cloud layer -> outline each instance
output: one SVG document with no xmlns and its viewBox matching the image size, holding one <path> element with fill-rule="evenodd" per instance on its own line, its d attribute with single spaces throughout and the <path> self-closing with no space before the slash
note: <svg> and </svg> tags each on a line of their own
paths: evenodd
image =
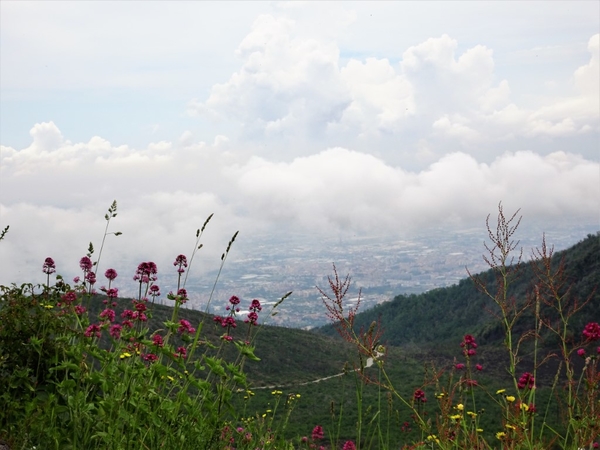
<svg viewBox="0 0 600 450">
<path fill-rule="evenodd" d="M 232 233 L 240 229 L 240 238 L 287 228 L 313 235 L 342 233 L 392 235 L 443 227 L 479 225 L 501 200 L 511 211 L 519 207 L 530 220 L 597 223 L 600 216 L 600 171 L 598 152 L 600 129 L 600 37 L 592 26 L 584 40 L 555 35 L 556 17 L 564 17 L 566 29 L 578 28 L 568 4 L 553 3 L 535 24 L 537 34 L 548 32 L 549 39 L 522 48 L 520 42 L 531 23 L 516 23 L 513 7 L 470 5 L 468 11 L 486 18 L 486 32 L 462 32 L 473 21 L 460 4 L 438 7 L 456 19 L 431 28 L 434 21 L 415 21 L 417 3 L 343 4 L 289 3 L 247 6 L 230 17 L 216 6 L 180 5 L 163 17 L 158 2 L 143 12 L 150 28 L 127 29 L 125 19 L 138 11 L 129 4 L 114 6 L 122 16 L 98 4 L 35 10 L 12 3 L 2 5 L 3 17 L 2 112 L 3 135 L 14 112 L 29 110 L 30 95 L 60 99 L 36 111 L 27 144 L 18 146 L 0 145 L 0 227 L 12 226 L 7 239 L 0 244 L 0 283 L 25 281 L 47 255 L 72 264 L 84 253 L 90 240 L 98 244 L 104 231 L 103 215 L 114 198 L 120 203 L 114 230 L 125 234 L 109 241 L 110 251 L 124 268 L 150 258 L 168 266 L 177 253 L 190 251 L 196 230 L 210 213 L 215 213 L 203 251 L 205 268 L 213 270 Z M 160 136 L 149 144 L 139 145 L 95 131 L 82 140 L 72 130 L 79 127 L 102 130 L 103 120 L 89 120 L 75 109 L 60 116 L 57 111 L 72 98 L 89 98 L 95 112 L 102 109 L 105 94 L 116 106 L 109 114 L 129 136 L 142 129 Z M 164 120 L 162 105 L 176 98 L 178 109 Z M 120 24 L 114 36 L 103 35 L 108 22 Z M 203 16 L 201 25 L 184 13 L 188 7 Z M 505 25 L 509 22 L 520 34 L 508 40 Z M 15 23 L 39 28 L 40 33 L 30 33 Z M 138 103 L 130 116 L 119 111 Z M 230 19 L 231 32 L 218 26 Z M 73 17 L 86 17 L 67 28 Z M 205 30 L 187 37 L 185 30 Z M 386 38 L 395 29 L 394 40 Z"/>
</svg>

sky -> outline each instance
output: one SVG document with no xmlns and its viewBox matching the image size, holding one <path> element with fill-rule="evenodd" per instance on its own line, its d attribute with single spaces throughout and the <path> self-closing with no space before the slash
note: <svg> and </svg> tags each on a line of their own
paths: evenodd
<svg viewBox="0 0 600 450">
<path fill-rule="evenodd" d="M 240 230 L 239 238 L 251 243 L 252 236 L 290 232 L 311 235 L 408 235 L 431 228 L 481 226 L 501 201 L 509 212 L 520 208 L 525 220 L 536 221 L 551 230 L 554 223 L 600 228 L 600 3 L 596 1 L 508 2 L 113 2 L 1 1 L 0 10 L 0 228 L 11 227 L 0 247 L 0 283 L 36 281 L 45 257 L 52 256 L 65 271 L 74 270 L 92 240 L 98 249 L 106 228 L 104 213 L 116 198 L 119 212 L 108 231 L 122 231 L 122 237 L 107 236 L 105 257 L 131 264 L 151 259 L 168 266 L 178 253 L 192 253 L 196 231 L 211 212 L 215 214 L 205 233 L 204 263 L 214 269 L 233 232 Z"/>
</svg>

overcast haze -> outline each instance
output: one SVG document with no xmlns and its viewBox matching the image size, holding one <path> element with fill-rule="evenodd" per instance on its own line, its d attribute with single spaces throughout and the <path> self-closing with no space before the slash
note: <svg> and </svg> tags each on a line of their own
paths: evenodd
<svg viewBox="0 0 600 450">
<path fill-rule="evenodd" d="M 548 224 L 598 225 L 600 218 L 600 3 L 596 1 L 508 2 L 46 2 L 6 1 L 0 2 L 0 227 L 11 226 L 5 241 L 0 244 L 0 283 L 31 281 L 32 272 L 39 276 L 44 258 L 52 255 L 60 266 L 74 268 L 91 240 L 98 246 L 105 226 L 103 215 L 114 198 L 120 205 L 112 230 L 125 233 L 107 244 L 106 259 L 137 261 L 153 259 L 164 266 L 193 246 L 195 232 L 211 212 L 216 214 L 206 233 L 205 263 L 214 267 L 230 236 L 238 229 L 242 240 L 255 234 L 288 229 L 313 235 L 370 234 L 393 236 L 447 226 L 480 226 L 501 200 L 509 211 L 521 208 L 526 220 Z"/>
</svg>

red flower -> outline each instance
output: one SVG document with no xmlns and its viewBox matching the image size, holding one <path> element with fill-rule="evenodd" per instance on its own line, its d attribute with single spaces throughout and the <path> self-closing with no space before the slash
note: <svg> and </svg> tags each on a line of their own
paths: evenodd
<svg viewBox="0 0 600 450">
<path fill-rule="evenodd" d="M 312 432 L 312 440 L 314 441 L 319 440 L 324 438 L 324 434 L 322 426 L 318 425 L 316 426 L 315 426 Z"/>
<path fill-rule="evenodd" d="M 419 389 L 416 389 L 414 393 L 414 400 L 417 402 L 426 402 L 427 400 L 425 396 L 425 392 L 423 390 Z"/>
<path fill-rule="evenodd" d="M 587 340 L 591 341 L 595 341 L 600 339 L 600 326 L 598 323 L 594 322 L 589 322 L 585 327 L 583 333 Z"/>
</svg>

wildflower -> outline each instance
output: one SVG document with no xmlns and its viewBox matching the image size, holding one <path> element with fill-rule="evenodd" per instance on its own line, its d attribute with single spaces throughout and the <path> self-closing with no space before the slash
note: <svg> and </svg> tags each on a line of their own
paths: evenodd
<svg viewBox="0 0 600 450">
<path fill-rule="evenodd" d="M 427 400 L 425 396 L 425 392 L 423 390 L 419 389 L 415 390 L 415 391 L 413 396 L 415 401 L 418 402 L 423 402 L 423 403 L 427 402 Z"/>
<path fill-rule="evenodd" d="M 427 438 L 428 441 L 436 441 L 434 442 L 438 443 L 440 442 L 436 435 L 428 435 Z"/>
<path fill-rule="evenodd" d="M 122 322 L 122 326 L 130 328 L 130 329 L 133 328 L 133 323 L 129 320 L 125 320 Z"/>
<path fill-rule="evenodd" d="M 531 390 L 534 386 L 534 382 L 535 380 L 532 374 L 528 372 L 525 372 L 520 378 L 517 385 L 518 385 L 519 389 L 524 389 L 527 387 Z"/>
<path fill-rule="evenodd" d="M 497 391 L 496 394 L 498 395 L 503 393 L 507 390 L 505 389 L 501 389 Z"/>
<path fill-rule="evenodd" d="M 185 359 L 187 355 L 187 351 L 185 347 L 179 346 L 181 347 L 178 347 L 176 352 L 175 355 L 177 357 L 181 357 L 181 358 Z"/>
<path fill-rule="evenodd" d="M 595 322 L 591 322 L 586 325 L 584 329 L 583 334 L 589 342 L 590 341 L 595 341 L 600 339 L 600 325 Z"/>
<path fill-rule="evenodd" d="M 483 370 L 483 366 L 480 364 L 476 364 L 475 368 L 476 368 L 477 371 L 481 371 Z"/>
<path fill-rule="evenodd" d="M 504 439 L 506 437 L 506 433 L 504 432 L 497 432 L 496 434 L 496 438 L 500 440 Z"/>
<path fill-rule="evenodd" d="M 116 324 L 115 324 L 110 327 L 109 332 L 110 336 L 114 338 L 116 340 L 120 339 L 120 337 L 122 329 L 122 325 Z"/>
<path fill-rule="evenodd" d="M 474 418 L 478 415 L 476 413 L 471 411 L 467 411 L 467 413 L 466 414 L 473 418 Z"/>
<path fill-rule="evenodd" d="M 179 322 L 180 326 L 179 324 L 178 333 L 182 334 L 186 333 L 192 334 L 197 330 L 191 326 L 190 322 L 182 318 Z"/>
<path fill-rule="evenodd" d="M 82 315 L 86 312 L 86 308 L 80 305 L 76 305 L 74 309 L 76 314 L 78 315 Z"/>
<path fill-rule="evenodd" d="M 516 427 L 510 424 L 506 424 L 505 426 L 507 429 L 516 430 Z"/>
<path fill-rule="evenodd" d="M 437 394 L 434 396 L 438 399 L 442 399 L 446 394 L 442 392 L 442 393 Z"/>
<path fill-rule="evenodd" d="M 117 273 L 114 269 L 110 268 L 105 271 L 105 277 L 110 281 L 114 280 L 117 276 L 118 275 Z"/>
<path fill-rule="evenodd" d="M 113 322 L 115 318 L 115 311 L 111 309 L 105 309 L 100 313 L 99 317 L 103 319 L 107 319 L 109 322 Z"/>
<path fill-rule="evenodd" d="M 153 262 L 143 262 L 139 264 L 135 274 L 133 278 L 134 281 L 138 281 L 141 283 L 148 283 L 152 281 L 157 281 L 157 265 Z"/>
<path fill-rule="evenodd" d="M 221 336 L 221 339 L 225 340 L 229 342 L 233 341 L 233 337 L 229 335 L 225 335 Z"/>
<path fill-rule="evenodd" d="M 461 370 L 465 368 L 465 365 L 463 363 L 459 363 L 455 365 L 455 367 L 457 370 Z"/>
<path fill-rule="evenodd" d="M 79 263 L 80 267 L 84 272 L 85 273 L 89 272 L 92 268 L 93 264 L 90 258 L 86 256 L 85 256 L 81 258 Z"/>
<path fill-rule="evenodd" d="M 240 303 L 240 299 L 236 296 L 234 295 L 229 299 L 229 303 L 233 304 L 231 305 L 236 305 Z"/>
<path fill-rule="evenodd" d="M 304 435 L 301 439 L 302 444 L 303 443 L 307 443 L 308 442 L 308 438 L 305 436 Z"/>
<path fill-rule="evenodd" d="M 356 450 L 356 447 L 353 441 L 346 441 L 343 446 L 343 449 L 341 450 Z"/>
<path fill-rule="evenodd" d="M 282 393 L 283 392 L 279 390 L 275 390 L 270 393 L 273 395 L 281 395 Z"/>
<path fill-rule="evenodd" d="M 185 288 L 180 288 L 177 292 L 177 296 L 179 297 L 179 301 L 183 304 L 188 300 L 187 291 Z"/>
<path fill-rule="evenodd" d="M 581 348 L 577 350 L 577 352 L 578 356 L 582 357 L 586 357 L 585 356 L 586 353 L 584 348 Z"/>
<path fill-rule="evenodd" d="M 259 312 L 263 309 L 262 308 L 259 300 L 257 299 L 253 299 L 249 308 L 250 311 Z"/>
<path fill-rule="evenodd" d="M 322 426 L 318 425 L 316 426 L 315 426 L 312 432 L 312 440 L 314 441 L 319 440 L 324 438 L 324 434 Z"/>
<path fill-rule="evenodd" d="M 150 285 L 150 294 L 152 297 L 156 297 L 161 295 L 159 286 L 155 284 L 154 283 L 151 287 Z"/>
<path fill-rule="evenodd" d="M 475 380 L 471 379 L 467 379 L 463 382 L 469 387 L 477 386 L 478 384 L 479 383 Z"/>
<path fill-rule="evenodd" d="M 56 272 L 55 265 L 55 263 L 53 259 L 49 257 L 47 257 L 44 262 L 43 267 L 43 273 L 49 275 Z"/>
<path fill-rule="evenodd" d="M 52 309 L 53 307 L 53 305 L 46 303 L 40 303 L 40 306 L 44 307 L 46 309 Z"/>
<path fill-rule="evenodd" d="M 86 274 L 85 279 L 90 285 L 92 285 L 96 283 L 96 275 L 94 272 L 90 271 Z"/>
<path fill-rule="evenodd" d="M 512 403 L 513 402 L 517 399 L 513 396 L 507 396 L 505 397 L 507 401 Z"/>
<path fill-rule="evenodd" d="M 80 277 L 79 276 L 75 276 L 73 279 L 73 283 L 75 284 L 79 283 L 80 279 Z"/>
<path fill-rule="evenodd" d="M 91 337 L 95 336 L 95 337 L 99 338 L 101 334 L 101 330 L 99 326 L 100 325 L 94 324 L 88 326 L 84 334 L 85 337 Z"/>
<path fill-rule="evenodd" d="M 244 321 L 245 323 L 249 323 L 251 325 L 257 325 L 258 315 L 256 312 L 253 311 L 249 313 L 246 319 Z"/>
<path fill-rule="evenodd" d="M 144 354 L 143 359 L 146 361 L 152 363 L 157 361 L 158 360 L 158 356 L 154 354 L 150 353 L 145 355 Z"/>
<path fill-rule="evenodd" d="M 127 352 L 123 352 L 120 356 L 121 359 L 130 358 L 132 356 L 131 353 Z"/>
<path fill-rule="evenodd" d="M 154 334 L 152 338 L 153 345 L 157 346 L 158 347 L 163 347 L 164 343 L 162 336 L 158 334 Z"/>
<path fill-rule="evenodd" d="M 456 415 L 449 415 L 450 419 L 455 420 L 459 420 L 463 417 L 459 414 L 454 414 Z"/>
<path fill-rule="evenodd" d="M 189 267 L 188 266 L 187 259 L 185 255 L 181 254 L 176 257 L 176 258 L 173 264 L 174 266 L 178 266 L 177 271 L 177 272 L 181 274 L 185 272 L 185 268 Z"/>
<path fill-rule="evenodd" d="M 114 288 L 104 289 L 101 288 L 101 290 L 105 292 L 108 298 L 117 298 L 118 296 L 118 288 Z"/>
<path fill-rule="evenodd" d="M 477 427 L 476 432 L 481 433 L 483 432 L 483 429 L 482 428 L 478 428 Z"/>
<path fill-rule="evenodd" d="M 457 410 L 462 411 L 464 410 L 464 405 L 461 403 L 457 405 L 456 408 Z"/>
</svg>

